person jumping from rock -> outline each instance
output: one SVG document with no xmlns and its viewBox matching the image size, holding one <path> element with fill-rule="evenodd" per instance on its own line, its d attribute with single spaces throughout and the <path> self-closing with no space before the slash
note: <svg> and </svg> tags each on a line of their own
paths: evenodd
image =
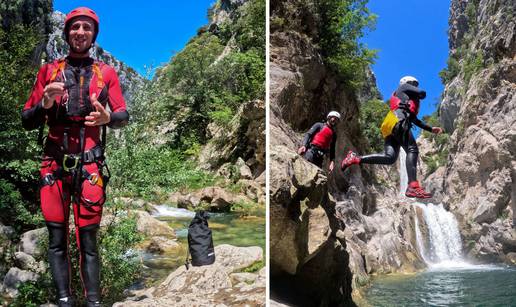
<svg viewBox="0 0 516 307">
<path fill-rule="evenodd" d="M 101 306 L 100 271 L 100 262 L 97 246 L 97 232 L 100 224 L 109 172 L 105 163 L 104 152 L 106 125 L 112 128 L 119 128 L 127 124 L 129 117 L 116 71 L 106 64 L 95 60 L 89 56 L 89 50 L 93 45 L 99 31 L 99 19 L 95 12 L 88 8 L 82 7 L 73 10 L 66 16 L 63 34 L 71 49 L 67 57 L 44 65 L 39 70 L 34 88 L 22 112 L 22 122 L 25 129 L 31 130 L 40 128 L 41 137 L 45 123 L 50 127 L 44 147 L 44 153 L 40 171 L 40 189 L 41 209 L 48 229 L 49 239 L 48 258 L 58 297 L 58 306 L 74 306 L 71 287 L 71 266 L 68 253 L 70 204 L 72 204 L 78 249 L 80 253 L 80 274 L 87 306 Z"/>
<path fill-rule="evenodd" d="M 337 111 L 332 111 L 328 113 L 326 122 L 320 122 L 313 125 L 305 135 L 303 141 L 303 145 L 298 150 L 299 155 L 304 155 L 305 159 L 321 168 L 322 166 L 325 154 L 329 153 L 330 163 L 328 167 L 330 173 L 334 167 L 335 152 L 336 136 L 335 127 L 340 119 L 341 115 Z"/>
<path fill-rule="evenodd" d="M 342 171 L 354 164 L 385 164 L 389 165 L 396 162 L 399 152 L 401 146 L 407 154 L 406 165 L 409 185 L 405 193 L 406 197 L 425 198 L 429 198 L 433 196 L 422 188 L 417 180 L 416 169 L 417 169 L 418 149 L 415 139 L 411 131 L 412 123 L 427 131 L 437 134 L 442 133 L 441 127 L 431 127 L 426 124 L 417 118 L 420 104 L 420 100 L 426 98 L 426 92 L 418 87 L 419 83 L 417 79 L 411 76 L 405 76 L 400 80 L 398 89 L 392 95 L 390 99 L 390 109 L 391 111 L 382 124 L 382 133 L 385 139 L 384 152 L 380 153 L 363 156 L 358 156 L 354 151 L 349 151 L 347 155 L 343 160 L 341 166 Z"/>
</svg>

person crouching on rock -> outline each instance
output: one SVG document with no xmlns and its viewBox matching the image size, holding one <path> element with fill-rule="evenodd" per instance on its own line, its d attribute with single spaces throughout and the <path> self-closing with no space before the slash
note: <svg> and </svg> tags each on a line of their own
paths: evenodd
<svg viewBox="0 0 516 307">
<path fill-rule="evenodd" d="M 347 155 L 342 162 L 341 167 L 343 171 L 348 167 L 354 164 L 393 164 L 397 159 L 399 152 L 401 146 L 407 154 L 406 165 L 409 185 L 405 193 L 406 197 L 425 198 L 429 198 L 433 196 L 424 190 L 420 185 L 416 178 L 417 169 L 418 147 L 411 131 L 412 123 L 427 131 L 437 134 L 442 133 L 441 127 L 431 127 L 426 124 L 417 118 L 420 104 L 420 100 L 426 98 L 426 92 L 418 87 L 419 83 L 417 79 L 411 76 L 405 76 L 400 80 L 398 89 L 392 95 L 390 99 L 390 111 L 382 125 L 382 133 L 385 139 L 385 149 L 383 153 L 372 154 L 364 156 L 358 156 L 354 151 L 349 151 Z"/>
<path fill-rule="evenodd" d="M 109 172 L 105 163 L 104 152 L 106 125 L 112 128 L 119 128 L 127 124 L 129 118 L 116 70 L 104 63 L 96 61 L 89 56 L 89 50 L 93 45 L 99 31 L 99 18 L 92 9 L 81 7 L 71 11 L 65 18 L 64 35 L 70 49 L 68 56 L 40 67 L 33 90 L 22 112 L 22 122 L 25 129 L 30 130 L 40 128 L 42 133 L 44 125 L 48 123 L 49 131 L 44 147 L 44 153 L 40 171 L 40 190 L 41 208 L 49 234 L 48 260 L 57 292 L 59 306 L 74 306 L 71 287 L 71 268 L 68 250 L 70 203 L 72 203 L 78 249 L 80 253 L 80 274 L 88 306 L 101 306 L 100 277 L 100 264 L 96 241 L 97 233 L 100 224 Z M 108 104 L 110 111 L 106 109 Z"/>
<path fill-rule="evenodd" d="M 328 113 L 326 122 L 320 122 L 313 125 L 305 135 L 303 141 L 303 145 L 298 150 L 299 155 L 304 155 L 305 159 L 321 168 L 323 166 L 324 155 L 329 153 L 330 162 L 328 168 L 331 173 L 334 167 L 336 136 L 335 128 L 341 116 L 339 112 L 333 111 Z"/>
</svg>

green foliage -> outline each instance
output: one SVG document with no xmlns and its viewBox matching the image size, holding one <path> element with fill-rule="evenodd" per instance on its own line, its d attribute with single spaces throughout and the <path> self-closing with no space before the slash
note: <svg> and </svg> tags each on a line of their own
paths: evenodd
<svg viewBox="0 0 516 307">
<path fill-rule="evenodd" d="M 239 272 L 249 273 L 253 273 L 257 272 L 265 266 L 265 262 L 264 260 L 260 260 L 253 263 L 249 266 L 245 268 L 244 268 Z"/>
<path fill-rule="evenodd" d="M 187 160 L 183 152 L 165 147 L 152 147 L 137 144 L 130 146 L 126 146 L 110 149 L 110 168 L 112 172 L 113 178 L 111 182 L 111 186 L 115 193 L 155 200 L 160 200 L 160 196 L 165 196 L 167 193 L 184 189 L 197 189 L 211 185 L 215 182 L 215 178 L 208 173 L 197 169 L 194 161 Z"/>
<path fill-rule="evenodd" d="M 447 67 L 440 71 L 439 74 L 442 83 L 445 84 L 449 83 L 455 76 L 457 76 L 460 70 L 460 66 L 458 61 L 453 57 L 449 57 L 447 61 Z"/>
<path fill-rule="evenodd" d="M 439 134 L 438 135 L 427 131 L 422 132 L 423 137 L 427 138 L 435 143 L 437 154 L 430 156 L 426 156 L 422 158 L 428 168 L 428 174 L 432 173 L 440 167 L 446 165 L 449 152 L 449 134 L 445 133 Z M 425 116 L 423 119 L 428 125 L 432 126 L 440 126 L 437 111 L 429 116 Z"/>
<path fill-rule="evenodd" d="M 477 52 L 476 54 L 468 55 L 465 60 L 463 65 L 464 75 L 464 79 L 467 84 L 470 80 L 473 75 L 477 72 L 484 68 L 484 63 L 483 56 L 481 52 Z"/>
<path fill-rule="evenodd" d="M 383 151 L 384 144 L 384 140 L 381 132 L 380 127 L 385 117 L 389 110 L 388 105 L 382 101 L 377 99 L 373 99 L 361 105 L 359 122 L 361 127 L 361 130 L 368 141 L 371 150 L 377 152 Z"/>
<path fill-rule="evenodd" d="M 2 195 L 2 199 L 0 202 L 0 208 L 1 216 L 8 220 L 3 222 L 14 227 L 17 232 L 21 232 L 26 229 L 36 226 L 41 226 L 43 221 L 41 215 L 34 209 L 37 213 L 29 211 L 26 207 L 28 207 L 19 190 L 15 186 L 15 185 L 4 179 L 0 179 L 0 195 Z"/>
<path fill-rule="evenodd" d="M 244 53 L 250 50 L 258 52 L 260 57 L 264 60 L 265 54 L 265 22 L 266 18 L 265 13 L 265 0 L 256 0 L 247 2 L 247 4 L 241 6 L 234 12 L 234 16 L 231 21 L 226 22 L 222 27 L 221 32 L 221 36 L 224 40 L 227 43 L 231 37 L 235 37 L 235 42 L 239 50 Z"/>
<path fill-rule="evenodd" d="M 372 64 L 373 60 L 376 55 L 375 51 L 367 49 L 359 40 L 364 34 L 367 29 L 373 29 L 375 24 L 376 16 L 370 13 L 366 6 L 368 0 L 319 0 L 316 5 L 320 18 L 319 45 L 328 66 L 334 70 L 351 88 L 356 89 L 360 86 L 364 78 L 364 73 L 368 65 Z"/>
<path fill-rule="evenodd" d="M 55 297 L 55 288 L 53 284 L 49 269 L 47 267 L 47 271 L 41 275 L 36 281 L 30 281 L 23 283 L 21 283 L 18 287 L 19 294 L 11 304 L 11 306 L 16 307 L 34 307 L 39 306 L 46 303 L 49 303 L 49 299 Z"/>
<path fill-rule="evenodd" d="M 479 0 L 471 0 L 473 1 L 468 1 L 465 11 L 466 15 L 468 19 L 468 24 L 470 28 L 475 28 L 477 23 L 476 24 L 477 13 L 477 9 L 479 2 Z"/>
<path fill-rule="evenodd" d="M 211 120 L 221 126 L 227 126 L 232 118 L 233 117 L 233 113 L 231 108 L 227 106 L 221 105 L 217 105 L 214 110 L 209 113 Z"/>
<path fill-rule="evenodd" d="M 37 211 L 37 192 L 35 184 L 37 175 L 37 163 L 35 158 L 38 148 L 36 142 L 36 133 L 28 133 L 22 128 L 20 118 L 23 104 L 29 93 L 36 74 L 37 65 L 33 64 L 38 61 L 34 57 L 34 51 L 41 39 L 38 33 L 29 27 L 17 24 L 6 30 L 0 28 L 0 76 L 0 95 L 2 99 L 0 106 L 0 191 L 2 199 L 6 199 L 0 206 L 1 210 L 0 221 L 10 225 L 15 222 L 14 226 L 19 232 L 41 222 L 32 215 Z"/>
<path fill-rule="evenodd" d="M 239 202 L 232 204 L 230 211 L 238 214 L 242 216 L 249 216 L 253 214 L 256 210 L 258 206 L 256 205 L 258 204 L 250 202 L 244 201 L 239 201 Z"/>
<path fill-rule="evenodd" d="M 143 236 L 137 231 L 136 224 L 136 219 L 133 217 L 127 217 L 116 223 L 111 223 L 108 227 L 101 229 L 99 244 L 99 251 L 101 259 L 101 265 L 102 289 L 103 301 L 111 304 L 123 298 L 123 290 L 129 287 L 140 276 L 142 265 L 139 261 L 137 253 L 131 248 L 143 240 Z"/>
</svg>

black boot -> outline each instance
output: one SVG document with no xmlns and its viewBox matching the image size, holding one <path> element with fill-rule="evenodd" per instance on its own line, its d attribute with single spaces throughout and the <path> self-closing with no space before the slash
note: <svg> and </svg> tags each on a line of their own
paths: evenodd
<svg viewBox="0 0 516 307">
<path fill-rule="evenodd" d="M 72 297 L 63 297 L 65 298 L 60 298 L 58 301 L 58 306 L 61 307 L 74 307 L 75 305 L 75 299 Z"/>
<path fill-rule="evenodd" d="M 81 258 L 81 271 L 83 280 L 83 284 L 86 293 L 87 307 L 100 306 L 100 261 L 97 249 L 97 241 L 96 243 L 97 232 L 99 225 L 87 225 L 79 229 L 80 248 Z"/>
<path fill-rule="evenodd" d="M 48 258 L 52 275 L 57 292 L 58 298 L 69 298 L 65 301 L 59 300 L 59 306 L 74 306 L 72 305 L 66 305 L 71 301 L 70 280 L 70 269 L 68 255 L 68 233 L 66 225 L 62 223 L 46 222 L 49 234 L 49 241 Z"/>
</svg>

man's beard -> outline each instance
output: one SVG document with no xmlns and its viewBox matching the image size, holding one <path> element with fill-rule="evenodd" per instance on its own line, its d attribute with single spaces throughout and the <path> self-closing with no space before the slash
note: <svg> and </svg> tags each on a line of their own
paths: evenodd
<svg viewBox="0 0 516 307">
<path fill-rule="evenodd" d="M 79 48 L 75 48 L 73 42 L 71 44 L 69 41 L 69 46 L 71 51 L 76 54 L 83 55 L 88 53 L 93 44 L 93 43 L 89 46 L 85 47 L 81 49 L 79 46 Z"/>
</svg>

